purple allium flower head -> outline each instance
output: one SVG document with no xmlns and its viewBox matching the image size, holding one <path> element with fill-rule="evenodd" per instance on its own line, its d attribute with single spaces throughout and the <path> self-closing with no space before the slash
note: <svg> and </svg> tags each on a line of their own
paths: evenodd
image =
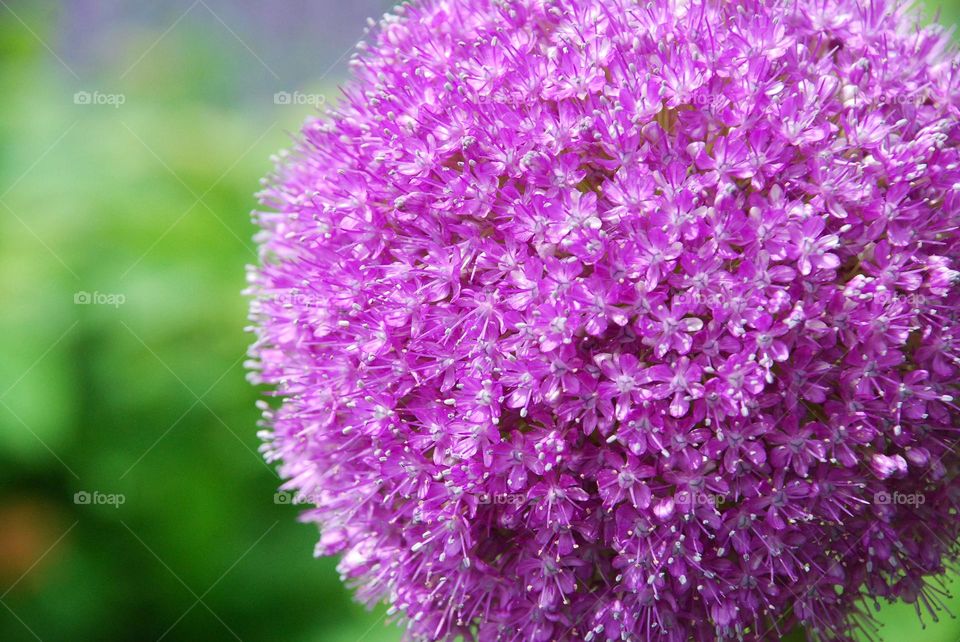
<svg viewBox="0 0 960 642">
<path fill-rule="evenodd" d="M 366 603 L 386 600 L 415 640 L 505 641 L 775 639 L 799 624 L 817 639 L 846 640 L 866 624 L 874 601 L 900 598 L 937 611 L 939 593 L 924 584 L 951 563 L 959 533 L 956 385 L 960 352 L 960 65 L 943 29 L 923 26 L 905 4 L 891 0 L 649 0 L 420 0 L 386 17 L 353 62 L 355 74 L 338 109 L 309 122 L 262 194 L 261 264 L 252 270 L 255 381 L 270 384 L 283 404 L 265 410 L 265 451 L 288 482 L 316 504 L 304 516 L 321 527 L 318 555 L 340 554 L 340 571 Z"/>
</svg>

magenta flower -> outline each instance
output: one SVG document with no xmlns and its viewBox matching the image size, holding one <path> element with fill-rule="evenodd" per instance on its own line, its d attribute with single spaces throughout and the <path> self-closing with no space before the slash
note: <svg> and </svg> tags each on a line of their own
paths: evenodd
<svg viewBox="0 0 960 642">
<path fill-rule="evenodd" d="M 707 1 L 703 0 L 413 0 L 386 18 L 353 61 L 355 76 L 338 108 L 309 121 L 261 195 L 260 265 L 251 269 L 253 382 L 269 384 L 280 403 L 265 409 L 265 452 L 292 489 L 314 500 L 303 518 L 320 525 L 319 555 L 340 555 L 340 571 L 365 603 L 385 601 L 413 640 L 496 642 L 775 640 L 802 626 L 813 640 L 848 640 L 868 625 L 874 600 L 904 600 L 935 610 L 939 596 L 925 583 L 950 565 L 960 533 L 957 385 L 960 357 L 960 61 L 941 27 L 921 25 L 916 15 L 894 0 Z"/>
<path fill-rule="evenodd" d="M 641 317 L 638 323 L 640 333 L 643 337 L 643 343 L 652 347 L 655 358 L 661 359 L 667 352 L 672 350 L 681 355 L 687 354 L 693 344 L 692 334 L 703 329 L 703 320 L 697 317 L 687 316 L 688 309 L 686 304 L 672 304 L 669 308 L 661 304 L 657 306 Z"/>
</svg>

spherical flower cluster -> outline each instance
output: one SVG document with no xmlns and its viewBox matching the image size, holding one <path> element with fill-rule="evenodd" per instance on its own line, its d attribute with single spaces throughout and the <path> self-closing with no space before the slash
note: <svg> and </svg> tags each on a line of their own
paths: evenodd
<svg viewBox="0 0 960 642">
<path fill-rule="evenodd" d="M 387 601 L 414 640 L 545 641 L 770 640 L 800 625 L 819 640 L 845 640 L 871 625 L 869 611 L 884 598 L 916 602 L 920 613 L 938 611 L 940 591 L 926 584 L 950 566 L 958 536 L 958 418 L 960 199 L 960 66 L 946 34 L 891 0 L 419 0 L 384 18 L 352 63 L 355 75 L 337 109 L 307 122 L 295 151 L 282 157 L 261 196 L 260 265 L 251 269 L 254 381 L 269 384 L 283 403 L 264 407 L 265 451 L 292 489 L 315 501 L 304 517 L 320 525 L 319 555 L 341 554 L 340 571 L 364 602 Z"/>
</svg>

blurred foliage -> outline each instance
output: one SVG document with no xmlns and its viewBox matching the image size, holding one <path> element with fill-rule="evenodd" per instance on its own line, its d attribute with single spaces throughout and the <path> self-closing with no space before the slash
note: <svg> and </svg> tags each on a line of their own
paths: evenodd
<svg viewBox="0 0 960 642">
<path fill-rule="evenodd" d="M 336 560 L 312 560 L 316 528 L 296 523 L 297 508 L 273 503 L 277 477 L 258 455 L 256 391 L 245 381 L 243 359 L 251 337 L 245 334 L 244 265 L 254 260 L 249 217 L 259 179 L 270 170 L 270 154 L 283 147 L 310 106 L 275 107 L 271 90 L 240 107 L 220 98 L 219 68 L 254 68 L 258 61 L 229 37 L 211 42 L 188 25 L 161 42 L 121 82 L 115 79 L 161 35 L 144 32 L 118 53 L 118 67 L 101 77 L 76 79 L 40 42 L 54 43 L 54 14 L 23 4 L 13 10 L 37 35 L 0 6 L 0 292 L 6 307 L 0 321 L 0 539 L 1 640 L 227 640 L 382 641 L 400 639 L 397 630 L 353 602 L 335 572 Z M 124 94 L 122 106 L 74 104 L 74 91 Z M 124 494 L 123 506 L 74 504 L 74 492 Z M 123 305 L 74 304 L 81 292 L 123 296 Z"/>
<path fill-rule="evenodd" d="M 315 528 L 295 523 L 296 508 L 273 502 L 277 478 L 258 456 L 256 391 L 245 381 L 243 359 L 251 337 L 245 334 L 244 265 L 254 260 L 249 217 L 259 179 L 270 170 L 269 155 L 284 146 L 309 106 L 275 106 L 267 82 L 238 104 L 232 79 L 259 68 L 257 57 L 213 22 L 137 32 L 116 45 L 117 67 L 95 76 L 81 75 L 44 43 L 55 42 L 56 8 L 24 3 L 0 4 L 0 252 L 0 293 L 6 309 L 0 320 L 0 601 L 0 640 L 274 640 L 314 642 L 381 642 L 400 639 L 399 630 L 386 624 L 382 608 L 371 614 L 352 602 L 330 559 L 312 560 Z M 955 641 L 960 631 L 954 622 L 940 623 L 922 632 L 912 604 L 883 608 L 880 640 Z M 125 96 L 122 106 L 74 104 L 73 93 L 95 89 Z M 75 504 L 76 492 L 123 494 L 122 506 Z M 123 305 L 74 303 L 81 294 L 122 297 Z M 960 17 L 960 3 L 945 6 L 944 22 Z"/>
</svg>

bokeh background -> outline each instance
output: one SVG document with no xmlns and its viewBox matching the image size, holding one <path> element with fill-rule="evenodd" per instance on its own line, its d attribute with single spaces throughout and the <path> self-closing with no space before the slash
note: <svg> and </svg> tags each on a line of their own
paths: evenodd
<svg viewBox="0 0 960 642">
<path fill-rule="evenodd" d="M 255 259 L 249 215 L 260 179 L 306 116 L 337 96 L 354 44 L 363 38 L 368 19 L 389 10 L 390 0 L 65 0 L 54 2 L 0 0 L 0 368 L 0 640 L 242 640 L 246 641 L 385 642 L 401 638 L 380 609 L 369 612 L 353 603 L 335 571 L 336 560 L 311 558 L 316 529 L 296 522 L 297 508 L 274 494 L 279 479 L 258 455 L 256 391 L 245 380 L 243 363 L 250 336 L 245 333 L 244 266 Z M 911 605 L 882 608 L 880 640 L 958 641 L 960 626 L 949 618 L 922 630 Z M 960 15 L 960 0 L 926 5 L 952 25 Z"/>
</svg>

